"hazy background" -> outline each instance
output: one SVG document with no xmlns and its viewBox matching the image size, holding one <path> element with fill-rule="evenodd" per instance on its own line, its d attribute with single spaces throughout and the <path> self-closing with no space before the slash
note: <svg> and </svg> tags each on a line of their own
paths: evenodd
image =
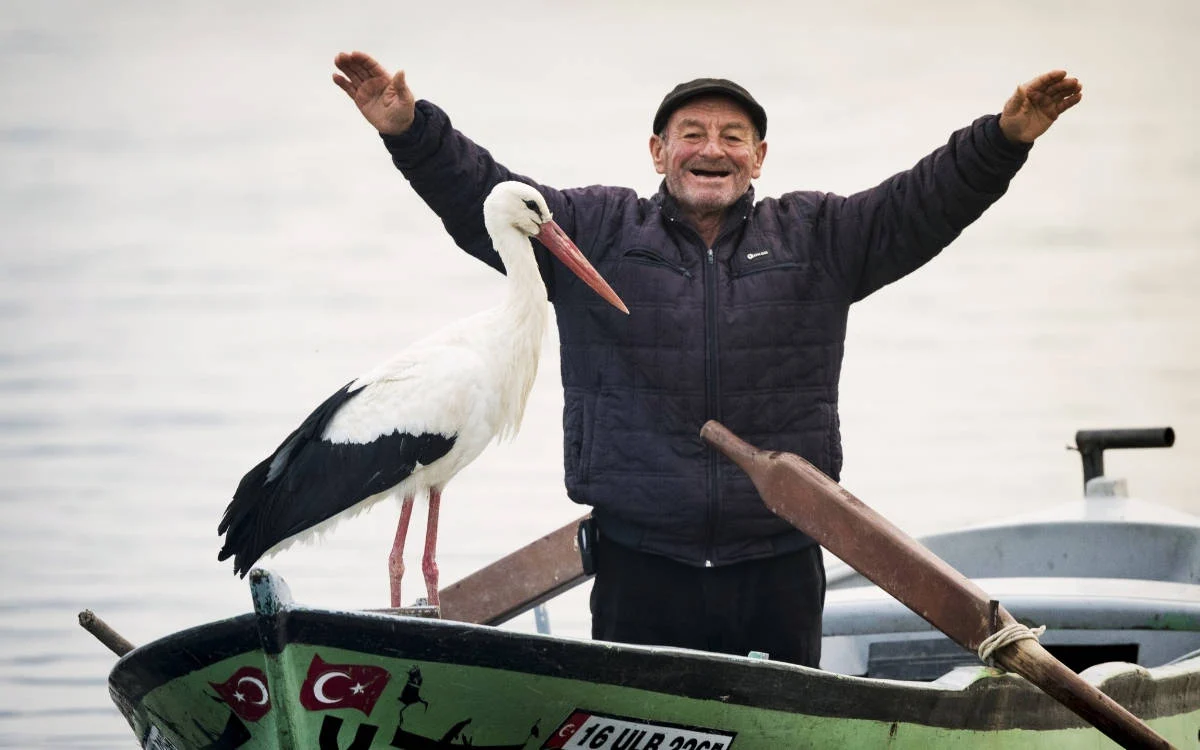
<svg viewBox="0 0 1200 750">
<path fill-rule="evenodd" d="M 930 266 L 857 306 L 852 313 L 842 393 L 846 486 L 913 534 L 950 528 L 1075 498 L 1081 492 L 1079 456 L 1064 449 L 1078 428 L 1174 425 L 1175 449 L 1111 453 L 1108 473 L 1128 476 L 1134 495 L 1198 513 L 1195 473 L 1200 459 L 1200 154 L 1197 150 L 1200 7 L 1194 0 L 970 3 L 935 0 L 819 3 L 727 2 L 380 2 L 351 4 L 66 2 L 6 3 L 0 18 L 0 503 L 0 746 L 127 749 L 136 743 L 106 693 L 113 656 L 75 624 L 78 610 L 90 607 L 136 644 L 250 609 L 247 586 L 216 560 L 216 524 L 238 480 L 329 393 L 426 330 L 498 301 L 501 277 L 458 252 L 392 167 L 378 138 L 330 78 L 337 51 L 365 49 L 391 69 L 404 66 L 415 93 L 443 105 L 457 125 L 513 168 L 556 186 L 621 183 L 648 195 L 658 186 L 645 147 L 653 109 L 674 83 L 702 75 L 729 76 L 751 89 L 770 114 L 770 145 L 759 195 L 804 188 L 852 193 L 907 167 L 981 113 L 996 112 L 1018 83 L 1059 66 L 1083 80 L 1085 99 L 1039 142 L 1008 195 Z M 449 485 L 444 505 L 440 562 L 447 583 L 582 514 L 561 492 L 561 421 L 556 342 L 551 336 L 520 437 L 489 452 Z M 397 509 L 385 505 L 340 528 L 319 548 L 296 548 L 269 562 L 304 604 L 327 607 L 378 607 L 387 603 L 386 562 Z M 556 633 L 587 634 L 586 587 L 550 605 Z M 409 595 L 421 589 L 413 557 Z"/>
</svg>

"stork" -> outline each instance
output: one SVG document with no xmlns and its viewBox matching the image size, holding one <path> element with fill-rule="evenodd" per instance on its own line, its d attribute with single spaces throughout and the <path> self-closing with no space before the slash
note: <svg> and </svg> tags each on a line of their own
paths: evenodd
<svg viewBox="0 0 1200 750">
<path fill-rule="evenodd" d="M 217 560 L 234 557 L 234 572 L 243 577 L 260 557 L 281 551 L 297 541 L 322 534 L 339 522 L 390 496 L 401 500 L 399 521 L 388 562 L 392 607 L 399 607 L 404 545 L 416 496 L 428 495 L 428 517 L 422 566 L 429 604 L 438 606 L 437 527 L 442 492 L 449 480 L 476 458 L 492 440 L 516 435 L 536 373 L 548 313 L 547 292 L 532 251 L 531 236 L 539 241 L 598 294 L 627 315 L 625 305 L 553 219 L 542 195 L 530 185 L 507 181 L 494 187 L 483 205 L 484 223 L 506 271 L 508 289 L 503 303 L 435 332 L 338 390 L 315 409 L 275 451 L 243 477 L 217 528 L 226 538 Z"/>
</svg>

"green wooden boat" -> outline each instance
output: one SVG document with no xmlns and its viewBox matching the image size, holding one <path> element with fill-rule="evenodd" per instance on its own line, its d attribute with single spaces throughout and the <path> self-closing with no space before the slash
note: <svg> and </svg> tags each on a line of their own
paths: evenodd
<svg viewBox="0 0 1200 750">
<path fill-rule="evenodd" d="M 294 605 L 283 581 L 263 568 L 250 572 L 253 612 L 179 632 L 124 653 L 110 673 L 110 694 L 144 748 L 217 750 L 283 748 L 366 750 L 370 748 L 587 748 L 607 750 L 743 750 L 791 748 L 1106 748 L 1117 744 L 1026 679 L 985 665 L 851 570 L 831 569 L 822 670 L 773 662 L 765 655 L 731 656 L 508 631 L 493 626 L 584 579 L 572 528 L 565 527 L 442 592 L 441 620 L 428 607 L 399 611 L 330 611 Z M 1015 617 L 1030 624 L 1047 624 L 1044 646 L 1177 748 L 1200 748 L 1200 518 L 1125 498 L 1123 481 L 1102 477 L 1102 464 L 1085 473 L 1086 498 L 1028 518 L 927 538 L 923 543 L 999 595 Z"/>
<path fill-rule="evenodd" d="M 146 749 L 311 748 L 349 750 L 376 748 L 600 748 L 616 750 L 739 750 L 791 748 L 1098 748 L 1116 745 L 1022 678 L 985 667 L 958 667 L 931 683 L 855 677 L 749 657 L 722 656 L 682 650 L 607 644 L 424 618 L 365 612 L 335 612 L 293 606 L 280 579 L 258 569 L 250 575 L 256 612 L 187 630 L 137 648 L 119 660 L 110 677 L 111 695 Z M 1200 730 L 1200 656 L 1150 669 L 1120 663 L 1087 670 L 1084 675 L 1178 747 L 1196 747 Z"/>
</svg>

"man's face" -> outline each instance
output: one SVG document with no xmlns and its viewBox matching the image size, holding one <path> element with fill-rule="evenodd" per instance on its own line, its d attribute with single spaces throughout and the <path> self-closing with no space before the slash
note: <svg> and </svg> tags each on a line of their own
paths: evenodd
<svg viewBox="0 0 1200 750">
<path fill-rule="evenodd" d="M 687 212 L 702 215 L 723 211 L 744 194 L 752 179 L 759 177 L 766 150 L 766 143 L 758 139 L 748 113 L 733 100 L 720 96 L 704 96 L 690 101 L 671 114 L 665 129 L 665 138 L 655 135 L 651 137 L 650 148 L 656 171 L 664 176 L 668 190 Z"/>
</svg>

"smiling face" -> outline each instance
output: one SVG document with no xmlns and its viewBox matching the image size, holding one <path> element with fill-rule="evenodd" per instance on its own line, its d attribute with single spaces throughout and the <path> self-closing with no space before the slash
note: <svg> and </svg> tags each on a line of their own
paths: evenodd
<svg viewBox="0 0 1200 750">
<path fill-rule="evenodd" d="M 752 179 L 759 177 L 766 152 L 766 142 L 759 140 L 748 113 L 732 99 L 720 96 L 706 96 L 691 100 L 672 113 L 663 133 L 651 137 L 650 148 L 656 171 L 665 176 L 667 188 L 686 214 L 698 222 L 719 216 L 745 193 Z"/>
</svg>

